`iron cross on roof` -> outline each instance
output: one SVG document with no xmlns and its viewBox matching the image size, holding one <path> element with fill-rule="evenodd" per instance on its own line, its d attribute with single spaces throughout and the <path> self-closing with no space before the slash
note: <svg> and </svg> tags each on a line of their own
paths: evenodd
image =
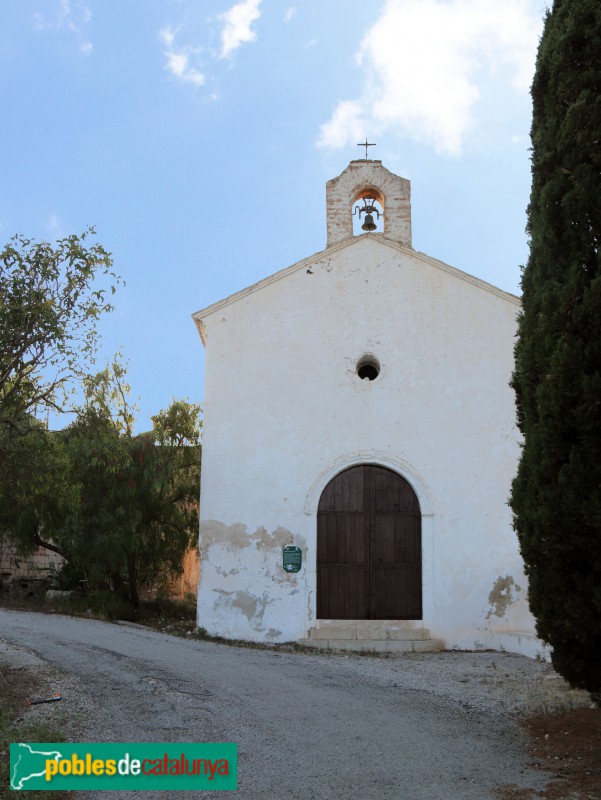
<svg viewBox="0 0 601 800">
<path fill-rule="evenodd" d="M 364 143 L 358 143 L 357 146 L 365 147 L 365 160 L 368 160 L 368 147 L 373 146 L 375 146 L 375 143 L 369 143 L 366 136 L 366 139 Z"/>
</svg>

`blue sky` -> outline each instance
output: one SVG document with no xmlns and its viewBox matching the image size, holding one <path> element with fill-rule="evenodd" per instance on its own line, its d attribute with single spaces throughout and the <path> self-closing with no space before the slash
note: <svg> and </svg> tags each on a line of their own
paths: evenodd
<svg viewBox="0 0 601 800">
<path fill-rule="evenodd" d="M 16 233 L 50 241 L 93 225 L 127 284 L 116 295 L 117 310 L 103 321 L 100 366 L 120 347 L 129 363 L 129 379 L 140 408 L 138 430 L 149 428 L 150 417 L 176 396 L 202 402 L 204 353 L 190 314 L 325 247 L 325 183 L 365 152 L 355 145 L 366 138 L 378 144 L 369 155 L 412 182 L 414 247 L 513 293 L 519 293 L 520 266 L 527 258 L 525 223 L 530 183 L 529 140 L 531 105 L 528 92 L 545 9 L 544 0 L 334 0 L 241 0 L 4 0 L 0 5 L 0 114 L 2 119 L 0 233 L 3 243 Z"/>
</svg>

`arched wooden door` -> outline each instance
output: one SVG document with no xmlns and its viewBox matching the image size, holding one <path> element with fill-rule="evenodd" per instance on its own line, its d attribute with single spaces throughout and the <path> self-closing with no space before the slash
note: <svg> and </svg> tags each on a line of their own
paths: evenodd
<svg viewBox="0 0 601 800">
<path fill-rule="evenodd" d="M 418 498 L 407 480 L 390 470 L 376 465 L 366 464 L 349 468 L 333 478 L 321 494 L 318 510 L 317 543 L 317 617 L 321 619 L 422 619 L 421 559 L 421 516 Z"/>
</svg>

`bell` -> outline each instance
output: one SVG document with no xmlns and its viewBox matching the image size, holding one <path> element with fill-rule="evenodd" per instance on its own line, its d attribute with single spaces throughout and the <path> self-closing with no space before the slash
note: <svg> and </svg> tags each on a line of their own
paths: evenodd
<svg viewBox="0 0 601 800">
<path fill-rule="evenodd" d="M 373 219 L 373 215 L 369 213 L 366 213 L 364 224 L 362 226 L 362 230 L 369 232 L 376 230 L 376 225 Z"/>
</svg>

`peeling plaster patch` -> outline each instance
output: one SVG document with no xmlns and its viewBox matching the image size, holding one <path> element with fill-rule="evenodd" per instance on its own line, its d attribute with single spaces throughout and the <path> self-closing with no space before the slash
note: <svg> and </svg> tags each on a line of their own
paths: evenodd
<svg viewBox="0 0 601 800">
<path fill-rule="evenodd" d="M 263 630 L 262 623 L 266 608 L 272 601 L 266 592 L 260 598 L 244 591 L 239 591 L 231 594 L 231 600 L 230 604 L 231 608 L 237 608 L 246 616 L 249 622 L 252 622 L 254 629 L 258 632 Z"/>
<path fill-rule="evenodd" d="M 265 641 L 276 641 L 280 637 L 282 632 L 278 629 L 270 628 L 265 635 Z"/>
<path fill-rule="evenodd" d="M 490 609 L 485 618 L 490 619 L 492 615 L 499 617 L 503 617 L 512 601 L 513 600 L 511 587 L 515 584 L 513 577 L 509 576 L 503 578 L 499 576 L 494 585 L 489 595 L 488 601 L 490 606 Z M 515 590 L 519 590 L 517 586 Z"/>
<path fill-rule="evenodd" d="M 227 570 L 220 567 L 215 568 L 216 573 L 225 577 L 236 575 L 239 573 L 239 569 L 234 568 Z"/>
<path fill-rule="evenodd" d="M 299 580 L 303 580 L 304 565 L 300 573 L 289 573 L 282 569 L 282 561 L 281 550 L 277 549 L 277 562 L 274 573 L 273 568 L 269 570 L 268 577 L 276 584 L 280 586 L 292 585 L 297 587 Z M 298 593 L 299 589 L 297 588 L 289 592 L 289 596 Z"/>
<path fill-rule="evenodd" d="M 258 598 L 246 592 L 239 592 L 241 591 L 235 593 L 231 604 L 232 608 L 238 608 L 246 616 L 249 621 L 257 615 Z M 264 605 L 260 615 L 262 617 L 264 610 Z"/>
<path fill-rule="evenodd" d="M 209 550 L 215 544 L 225 544 L 240 548 L 249 546 L 249 537 L 246 525 L 239 523 L 229 526 L 214 520 L 209 520 L 201 523 L 199 542 L 199 547 L 202 558 L 206 558 Z"/>
<path fill-rule="evenodd" d="M 200 550 L 202 558 L 206 558 L 211 547 L 216 544 L 236 549 L 241 549 L 253 545 L 258 549 L 281 548 L 285 545 L 294 543 L 296 537 L 288 530 L 281 527 L 270 533 L 263 527 L 258 528 L 254 533 L 249 534 L 247 526 L 241 523 L 236 523 L 228 526 L 216 520 L 208 520 L 201 523 L 200 536 Z M 303 546 L 305 542 L 298 542 Z"/>
<path fill-rule="evenodd" d="M 281 548 L 288 544 L 292 544 L 294 540 L 293 534 L 285 528 L 279 527 L 270 535 L 263 526 L 248 538 L 258 547 L 269 548 L 274 547 Z"/>
<path fill-rule="evenodd" d="M 299 582 L 304 582 L 304 572 L 297 574 L 287 573 L 282 567 L 282 552 L 285 545 L 295 543 L 306 553 L 305 538 L 281 526 L 270 532 L 262 525 L 250 533 L 247 526 L 239 522 L 229 526 L 215 519 L 201 522 L 200 541 L 201 563 L 209 576 L 208 580 L 222 585 L 218 588 L 205 585 L 219 596 L 211 601 L 214 617 L 225 620 L 230 619 L 235 630 L 252 630 L 256 633 L 261 633 L 270 625 L 264 619 L 267 607 L 275 602 L 275 598 L 282 600 L 288 596 L 300 593 Z M 243 616 L 235 623 L 232 616 L 237 610 Z M 268 585 L 269 591 L 262 592 Z"/>
</svg>

